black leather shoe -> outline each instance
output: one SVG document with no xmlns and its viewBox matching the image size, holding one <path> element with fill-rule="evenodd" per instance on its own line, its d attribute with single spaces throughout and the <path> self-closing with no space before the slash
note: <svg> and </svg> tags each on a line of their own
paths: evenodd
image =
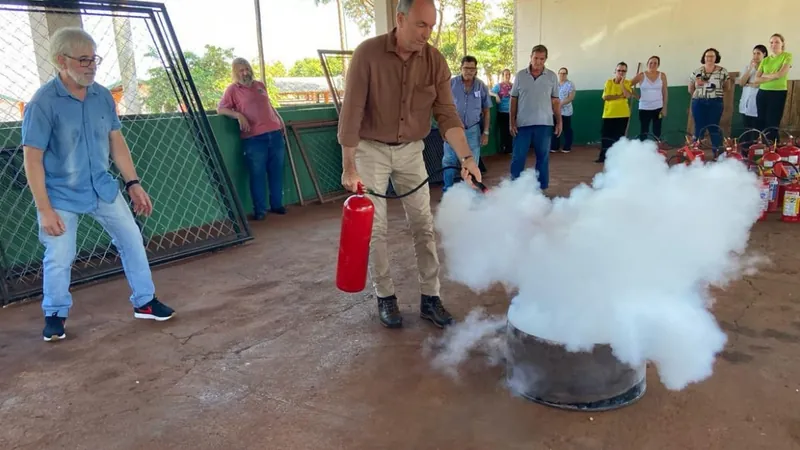
<svg viewBox="0 0 800 450">
<path fill-rule="evenodd" d="M 421 295 L 420 317 L 430 321 L 439 328 L 443 328 L 452 325 L 456 322 L 451 315 L 443 306 L 440 297 L 436 296 Z"/>
<path fill-rule="evenodd" d="M 402 317 L 398 307 L 396 295 L 392 295 L 388 297 L 378 297 L 378 304 L 380 321 L 386 328 L 398 328 L 402 327 Z"/>
</svg>

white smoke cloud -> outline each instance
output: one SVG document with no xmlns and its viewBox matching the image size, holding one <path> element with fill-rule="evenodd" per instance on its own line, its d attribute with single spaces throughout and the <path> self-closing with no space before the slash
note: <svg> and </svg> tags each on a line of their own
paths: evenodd
<svg viewBox="0 0 800 450">
<path fill-rule="evenodd" d="M 569 351 L 590 350 L 594 344 L 609 343 L 620 361 L 634 366 L 653 361 L 666 388 L 678 390 L 711 376 L 715 355 L 723 349 L 727 339 L 708 309 L 713 304 L 707 289 L 712 286 L 722 287 L 745 272 L 751 273 L 762 260 L 745 254 L 751 228 L 761 214 L 758 179 L 737 160 L 668 168 L 652 142 L 622 140 L 610 149 L 603 172 L 596 175 L 591 186 L 584 184 L 575 187 L 568 198 L 547 199 L 539 190 L 533 169 L 527 171 L 516 181 L 505 180 L 487 194 L 481 194 L 460 183 L 444 196 L 436 214 L 436 228 L 440 233 L 449 277 L 480 293 L 498 282 L 519 290 L 509 310 L 514 325 L 525 333 L 565 344 Z M 473 346 L 489 335 L 480 331 L 492 328 L 478 320 L 461 324 L 461 330 L 447 335 L 435 362 L 439 368 L 456 366 L 464 360 L 470 342 L 463 336 L 472 336 Z"/>
</svg>

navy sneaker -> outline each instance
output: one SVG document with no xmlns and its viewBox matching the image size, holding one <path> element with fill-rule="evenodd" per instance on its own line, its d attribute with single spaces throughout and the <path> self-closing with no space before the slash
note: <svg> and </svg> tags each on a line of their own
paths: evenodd
<svg viewBox="0 0 800 450">
<path fill-rule="evenodd" d="M 139 308 L 134 308 L 134 317 L 140 319 L 150 319 L 158 321 L 165 321 L 170 319 L 175 315 L 175 311 L 161 302 L 155 297 L 151 301 Z"/>
<path fill-rule="evenodd" d="M 66 338 L 65 327 L 65 323 L 66 319 L 57 316 L 57 313 L 54 313 L 50 316 L 45 316 L 45 326 L 43 330 L 43 339 L 47 342 L 51 342 L 61 340 Z"/>
</svg>

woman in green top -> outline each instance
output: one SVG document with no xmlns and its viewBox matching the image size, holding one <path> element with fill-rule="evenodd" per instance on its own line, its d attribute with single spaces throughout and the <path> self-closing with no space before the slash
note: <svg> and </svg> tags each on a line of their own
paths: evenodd
<svg viewBox="0 0 800 450">
<path fill-rule="evenodd" d="M 792 54 L 785 51 L 785 41 L 782 35 L 777 33 L 772 35 L 769 42 L 772 54 L 764 58 L 759 65 L 755 81 L 759 86 L 756 102 L 758 114 L 759 129 L 763 131 L 774 126 L 774 128 L 765 132 L 767 137 L 771 141 L 775 141 L 779 136 L 777 128 L 781 122 L 787 97 L 788 75 L 792 65 Z"/>
</svg>

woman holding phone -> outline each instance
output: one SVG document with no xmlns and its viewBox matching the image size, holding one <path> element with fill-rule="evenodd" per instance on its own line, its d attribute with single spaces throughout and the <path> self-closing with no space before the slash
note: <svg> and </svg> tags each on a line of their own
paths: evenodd
<svg viewBox="0 0 800 450">
<path fill-rule="evenodd" d="M 692 98 L 691 103 L 691 111 L 694 122 L 694 136 L 697 141 L 701 140 L 707 130 L 711 139 L 713 152 L 716 157 L 722 146 L 722 139 L 719 127 L 723 111 L 723 99 L 725 91 L 729 88 L 730 77 L 728 71 L 718 64 L 721 62 L 721 54 L 714 48 L 709 48 L 703 52 L 701 59 L 701 66 L 693 72 L 688 87 L 689 92 Z"/>
</svg>

